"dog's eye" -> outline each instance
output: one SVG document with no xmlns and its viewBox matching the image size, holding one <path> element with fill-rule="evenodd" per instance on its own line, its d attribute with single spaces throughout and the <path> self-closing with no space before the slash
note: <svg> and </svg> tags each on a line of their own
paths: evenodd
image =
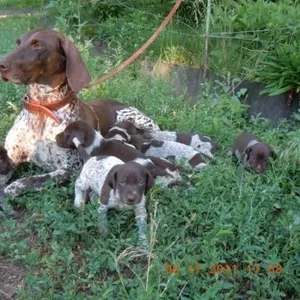
<svg viewBox="0 0 300 300">
<path fill-rule="evenodd" d="M 126 181 L 123 179 L 119 181 L 119 184 L 122 185 L 126 185 Z"/>
<path fill-rule="evenodd" d="M 145 185 L 145 181 L 143 180 L 141 180 L 137 183 L 142 186 Z"/>
<path fill-rule="evenodd" d="M 44 48 L 44 46 L 36 40 L 32 40 L 31 43 L 31 45 L 32 49 L 39 50 Z"/>
</svg>

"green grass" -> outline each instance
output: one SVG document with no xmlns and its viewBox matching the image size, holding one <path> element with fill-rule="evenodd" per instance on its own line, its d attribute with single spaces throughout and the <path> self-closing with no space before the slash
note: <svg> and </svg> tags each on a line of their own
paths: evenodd
<svg viewBox="0 0 300 300">
<path fill-rule="evenodd" d="M 300 267 L 300 184 L 299 165 L 295 165 L 299 157 L 299 124 L 293 126 L 283 123 L 274 128 L 269 128 L 264 120 L 254 118 L 247 120 L 245 116 L 245 108 L 236 97 L 231 97 L 224 91 L 208 95 L 205 88 L 196 107 L 187 106 L 181 97 L 174 96 L 167 83 L 159 80 L 150 80 L 139 71 L 138 65 L 134 65 L 103 84 L 80 94 L 86 100 L 105 97 L 113 98 L 137 107 L 150 116 L 165 129 L 198 132 L 210 136 L 222 145 L 215 162 L 199 173 L 184 176 L 182 187 L 171 189 L 161 189 L 155 186 L 148 199 L 149 240 L 153 245 L 151 261 L 134 249 L 139 245 L 133 212 L 110 212 L 109 217 L 110 233 L 107 238 L 101 238 L 97 229 L 98 218 L 96 205 L 88 204 L 84 212 L 73 208 L 73 183 L 62 187 L 52 183 L 42 192 L 28 194 L 9 201 L 16 209 L 23 210 L 25 215 L 22 221 L 2 219 L 0 234 L 0 253 L 15 261 L 23 263 L 28 272 L 23 285 L 18 292 L 18 299 L 203 299 L 299 299 L 300 285 L 299 273 Z M 278 154 L 278 158 L 264 175 L 258 176 L 242 170 L 233 163 L 227 152 L 234 138 L 240 133 L 246 130 L 257 134 L 272 145 Z M 18 109 L 23 89 L 11 87 L 10 83 L 1 83 L 0 90 L 2 120 L 0 124 L 2 136 L 6 133 L 17 112 L 6 101 L 11 101 Z M 4 35 L 1 53 L 11 50 L 15 38 L 36 23 L 36 19 L 22 19 L 17 22 L 13 20 L 0 20 L 0 35 L 6 31 L 3 22 L 10 22 L 10 31 Z M 116 49 L 114 60 L 90 58 L 86 46 L 81 46 L 81 51 L 94 78 L 113 68 L 116 61 L 123 59 Z M 278 274 L 268 273 L 268 268 L 281 264 L 283 271 Z M 19 173 L 20 177 L 36 171 L 28 167 Z M 219 265 L 228 265 L 229 270 L 237 266 L 237 272 L 226 272 Z M 253 272 L 255 264 L 261 268 L 258 273 Z M 169 271 L 171 267 L 178 270 L 178 275 Z M 198 273 L 198 263 L 202 267 Z"/>
<path fill-rule="evenodd" d="M 6 8 L 24 8 L 31 7 L 29 8 L 39 7 L 44 4 L 44 0 L 0 0 L 0 10 Z"/>
</svg>

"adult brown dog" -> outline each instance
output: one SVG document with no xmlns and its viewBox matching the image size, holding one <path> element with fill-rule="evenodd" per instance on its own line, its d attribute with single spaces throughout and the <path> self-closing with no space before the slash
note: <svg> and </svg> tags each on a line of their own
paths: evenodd
<svg viewBox="0 0 300 300">
<path fill-rule="evenodd" d="M 12 161 L 12 167 L 10 171 L 2 175 L 2 182 L 7 182 L 18 165 L 24 162 L 33 162 L 50 173 L 17 180 L 5 188 L 4 192 L 6 196 L 17 196 L 27 190 L 41 189 L 48 179 L 55 178 L 59 180 L 69 179 L 70 173 L 81 168 L 82 163 L 76 150 L 59 148 L 55 141 L 55 136 L 65 128 L 68 123 L 81 119 L 86 121 L 104 135 L 114 123 L 124 121 L 132 122 L 137 126 L 150 131 L 158 129 L 154 122 L 135 108 L 124 105 L 116 101 L 107 99 L 92 101 L 87 104 L 80 101 L 76 93 L 90 81 L 89 74 L 77 48 L 72 41 L 66 39 L 56 31 L 47 29 L 45 30 L 34 30 L 17 39 L 17 48 L 0 59 L 0 70 L 2 79 L 17 84 L 23 84 L 28 86 L 28 90 L 23 99 L 23 108 L 7 135 L 4 145 L 8 156 Z"/>
</svg>

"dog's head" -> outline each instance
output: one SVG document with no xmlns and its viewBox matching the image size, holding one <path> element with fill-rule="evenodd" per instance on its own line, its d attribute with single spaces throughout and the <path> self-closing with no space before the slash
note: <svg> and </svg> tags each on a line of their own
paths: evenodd
<svg viewBox="0 0 300 300">
<path fill-rule="evenodd" d="M 0 174 L 3 175 L 7 175 L 10 170 L 12 166 L 12 160 L 8 157 L 7 152 L 7 151 L 1 144 L 0 147 Z"/>
<path fill-rule="evenodd" d="M 141 202 L 143 197 L 154 185 L 154 180 L 151 174 L 147 171 L 145 167 L 138 164 L 134 162 L 127 162 L 127 163 L 113 167 L 107 176 L 106 180 L 103 186 L 100 198 L 102 204 L 107 204 L 109 200 L 110 191 L 114 190 L 115 194 L 118 193 L 120 200 L 124 203 L 128 205 L 135 205 Z"/>
<path fill-rule="evenodd" d="M 3 80 L 18 84 L 27 84 L 35 83 L 48 85 L 54 87 L 60 84 L 66 79 L 69 85 L 74 92 L 78 92 L 82 88 L 90 81 L 90 76 L 77 48 L 72 41 L 66 39 L 56 31 L 48 29 L 39 29 L 28 32 L 16 40 L 17 48 L 0 59 L 0 71 Z"/>
<path fill-rule="evenodd" d="M 274 150 L 268 145 L 264 143 L 257 143 L 245 149 L 245 158 L 246 164 L 250 169 L 259 174 L 264 172 L 269 165 L 269 158 L 275 159 L 276 158 L 276 154 Z"/>
<path fill-rule="evenodd" d="M 56 142 L 59 147 L 67 148 L 71 148 L 73 149 L 77 148 L 79 144 L 84 147 L 86 147 L 90 146 L 93 142 L 95 138 L 95 131 L 89 124 L 84 121 L 80 120 L 71 123 L 60 133 L 56 135 Z"/>
</svg>

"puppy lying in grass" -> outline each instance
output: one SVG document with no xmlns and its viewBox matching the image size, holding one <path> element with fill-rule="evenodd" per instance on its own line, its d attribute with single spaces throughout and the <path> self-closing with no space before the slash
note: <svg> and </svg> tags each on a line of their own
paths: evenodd
<svg viewBox="0 0 300 300">
<path fill-rule="evenodd" d="M 111 128 L 108 132 L 105 137 L 109 139 L 110 138 L 114 137 L 115 139 L 126 140 L 131 143 L 137 135 L 141 136 L 147 140 L 154 139 L 162 141 L 167 142 L 167 141 L 180 143 L 192 147 L 196 151 L 206 155 L 209 157 L 213 157 L 213 154 L 220 149 L 219 145 L 211 140 L 208 136 L 204 136 L 197 134 L 182 132 L 168 131 L 158 130 L 150 133 L 140 129 L 135 128 L 133 124 L 129 122 L 124 121 L 117 124 Z"/>
<path fill-rule="evenodd" d="M 106 140 L 103 136 L 84 121 L 75 121 L 68 125 L 63 132 L 59 133 L 56 137 L 56 141 L 58 146 L 66 148 L 77 148 L 82 157 L 87 156 L 109 155 L 117 157 L 124 162 L 135 161 L 143 165 L 147 169 L 160 185 L 165 186 L 176 184 L 180 181 L 181 177 L 178 168 L 167 160 L 155 157 L 146 156 L 132 146 L 127 145 L 117 140 Z"/>
<path fill-rule="evenodd" d="M 85 196 L 89 188 L 100 197 L 100 205 L 98 210 L 100 219 L 99 225 L 100 231 L 102 235 L 107 235 L 108 231 L 107 211 L 112 208 L 119 210 L 122 209 L 134 209 L 136 221 L 139 231 L 139 240 L 142 247 L 147 248 L 146 230 L 147 224 L 146 199 L 146 195 L 153 186 L 154 182 L 152 175 L 148 172 L 144 166 L 134 162 L 129 162 L 125 163 L 119 159 L 113 156 L 98 156 L 88 159 L 75 183 L 75 196 L 74 203 L 75 207 L 80 207 L 85 201 Z"/>
<path fill-rule="evenodd" d="M 276 155 L 275 151 L 267 144 L 262 142 L 258 137 L 250 133 L 243 133 L 234 142 L 231 150 L 233 155 L 241 162 L 244 167 L 253 171 L 258 174 L 262 173 L 266 170 L 269 165 L 269 158 L 275 159 Z"/>
<path fill-rule="evenodd" d="M 139 133 L 132 123 L 126 122 L 120 122 L 110 129 L 105 138 L 110 139 L 117 139 L 133 145 L 144 154 L 148 156 L 154 156 L 164 158 L 174 158 L 178 160 L 187 160 L 190 167 L 194 169 L 200 169 L 204 168 L 209 160 L 213 158 L 213 154 L 210 152 L 212 144 L 207 142 L 202 142 L 201 144 L 203 152 L 197 151 L 189 145 L 176 141 L 170 140 L 159 140 L 155 139 L 148 133 Z M 174 133 L 164 132 L 163 137 L 169 137 L 173 136 L 175 140 Z M 187 134 L 183 134 L 187 137 L 181 140 L 190 143 L 193 135 L 190 135 L 190 141 L 188 142 Z M 175 133 L 179 136 L 184 135 L 179 133 Z M 198 134 L 198 142 L 200 141 Z M 207 145 L 204 147 L 204 143 Z"/>
</svg>

